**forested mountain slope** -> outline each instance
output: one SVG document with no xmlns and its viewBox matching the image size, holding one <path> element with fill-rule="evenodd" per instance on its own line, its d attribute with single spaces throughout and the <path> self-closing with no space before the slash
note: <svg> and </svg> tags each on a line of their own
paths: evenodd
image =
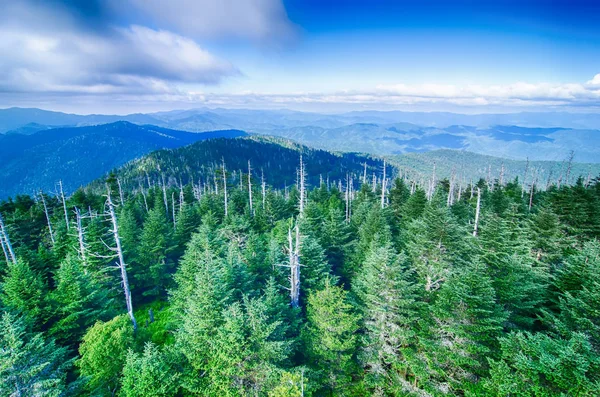
<svg viewBox="0 0 600 397">
<path fill-rule="evenodd" d="M 144 126 L 123 122 L 85 127 L 59 128 L 40 131 L 29 135 L 17 134 L 0 135 L 0 198 L 23 193 L 31 193 L 38 190 L 55 191 L 55 183 L 59 180 L 63 180 L 64 188 L 68 193 L 102 175 L 111 169 L 157 149 L 180 147 L 201 140 L 219 137 L 234 137 L 246 135 L 244 132 L 235 130 L 219 131 L 196 134 L 153 126 Z"/>
<path fill-rule="evenodd" d="M 352 153 L 336 153 L 310 148 L 285 139 L 253 136 L 236 139 L 214 139 L 171 150 L 159 150 L 139 159 L 132 161 L 116 171 L 116 175 L 130 188 L 136 188 L 141 184 L 146 184 L 148 178 L 152 181 L 161 181 L 164 177 L 168 184 L 176 185 L 193 182 L 214 185 L 215 173 L 221 172 L 224 162 L 228 174 L 239 180 L 240 172 L 247 174 L 249 163 L 255 179 L 261 179 L 263 175 L 269 185 L 281 188 L 295 184 L 297 180 L 300 154 L 306 164 L 307 186 L 319 186 L 321 181 L 331 184 L 346 178 L 346 174 L 357 175 L 364 175 L 365 171 L 370 179 L 374 172 L 380 172 L 383 166 L 383 159 Z M 387 172 L 392 172 L 391 166 Z M 102 183 L 99 188 L 104 188 Z"/>
<path fill-rule="evenodd" d="M 415 178 L 430 178 L 435 164 L 437 175 L 441 178 L 451 178 L 453 173 L 464 184 L 483 178 L 499 179 L 502 172 L 504 180 L 511 180 L 517 177 L 522 181 L 530 183 L 535 180 L 538 185 L 545 188 L 549 183 L 556 183 L 561 178 L 561 183 L 573 183 L 580 175 L 586 181 L 600 174 L 600 163 L 589 163 L 569 162 L 569 153 L 566 153 L 563 161 L 530 161 L 505 159 L 500 157 L 488 156 L 467 151 L 446 149 L 419 153 L 407 153 L 400 155 L 385 156 L 393 165 L 408 172 L 414 173 Z M 567 182 L 567 172 L 569 177 Z"/>
<path fill-rule="evenodd" d="M 542 190 L 508 181 L 477 181 L 467 187 L 439 178 L 422 185 L 407 174 L 392 180 L 389 168 L 376 170 L 375 178 L 361 178 L 359 159 L 249 139 L 212 140 L 214 154 L 204 141 L 183 149 L 157 152 L 70 196 L 19 197 L 0 203 L 0 312 L 0 395 L 157 396 L 507 396 L 596 396 L 600 385 L 600 243 L 600 184 L 597 178 Z M 337 183 L 315 185 L 316 174 L 333 174 L 345 169 L 354 171 Z M 269 147 L 273 161 L 257 152 Z M 151 187 L 143 182 L 148 164 Z M 260 184 L 263 167 L 268 185 Z M 299 185 L 279 185 L 297 179 Z M 196 154 L 207 164 L 203 171 Z"/>
</svg>

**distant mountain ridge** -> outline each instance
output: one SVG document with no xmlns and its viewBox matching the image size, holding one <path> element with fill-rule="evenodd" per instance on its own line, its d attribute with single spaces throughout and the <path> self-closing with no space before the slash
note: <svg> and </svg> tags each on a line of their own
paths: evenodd
<svg viewBox="0 0 600 397">
<path fill-rule="evenodd" d="M 122 120 L 141 125 L 151 124 L 164 128 L 194 132 L 237 129 L 254 134 L 278 136 L 291 139 L 313 147 L 329 150 L 361 152 L 384 155 L 447 149 L 467 150 L 476 153 L 520 160 L 527 158 L 537 160 L 560 161 L 573 149 L 576 154 L 576 160 L 580 162 L 600 162 L 600 114 L 554 113 L 528 113 L 468 115 L 438 112 L 426 113 L 366 111 L 335 114 L 308 113 L 285 110 L 196 109 L 119 116 L 111 115 L 76 115 L 32 109 L 0 109 L 0 132 L 29 133 L 49 128 L 54 124 L 78 126 L 95 125 Z"/>
<path fill-rule="evenodd" d="M 17 134 L 0 135 L 0 198 L 26 193 L 31 193 L 39 189 L 54 191 L 57 180 L 63 180 L 65 191 L 70 192 L 113 169 L 133 159 L 162 148 L 174 148 L 187 145 L 200 140 L 225 137 L 230 138 L 248 135 L 244 131 L 230 130 L 200 133 L 192 133 L 145 125 L 138 125 L 122 121 L 118 122 L 96 126 L 59 128 L 40 131 L 29 135 Z"/>
</svg>

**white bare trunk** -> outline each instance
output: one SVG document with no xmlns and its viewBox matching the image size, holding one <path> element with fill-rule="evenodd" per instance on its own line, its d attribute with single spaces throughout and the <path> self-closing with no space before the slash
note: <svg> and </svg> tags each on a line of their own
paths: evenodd
<svg viewBox="0 0 600 397">
<path fill-rule="evenodd" d="M 383 166 L 383 178 L 382 182 L 381 199 L 381 208 L 383 209 L 385 206 L 385 201 L 386 185 L 387 181 L 386 176 L 386 162 L 384 159 Z"/>
<path fill-rule="evenodd" d="M 141 193 L 143 197 L 145 209 L 148 214 L 149 210 L 146 194 L 144 189 L 143 186 L 140 186 L 141 190 Z"/>
<path fill-rule="evenodd" d="M 499 182 L 500 186 L 503 186 L 504 184 L 504 175 L 505 171 L 504 162 L 502 162 L 501 167 L 500 177 Z"/>
<path fill-rule="evenodd" d="M 55 239 L 53 234 L 53 230 L 49 213 L 47 205 L 44 196 L 43 192 L 40 191 L 40 195 L 43 205 L 45 214 L 47 221 L 50 236 L 53 247 L 55 244 Z"/>
<path fill-rule="evenodd" d="M 261 182 L 262 200 L 262 207 L 263 211 L 265 209 L 266 199 L 266 183 L 264 177 L 264 169 L 261 173 Z"/>
<path fill-rule="evenodd" d="M 78 239 L 79 246 L 78 253 L 81 260 L 84 266 L 87 265 L 87 258 L 85 244 L 85 237 L 84 230 L 82 224 L 82 218 L 80 210 L 76 206 L 75 210 L 76 218 L 76 224 Z"/>
<path fill-rule="evenodd" d="M 124 203 L 124 196 L 122 187 L 121 182 L 119 178 L 117 178 L 117 183 L 119 191 L 119 196 L 121 205 L 125 204 Z"/>
<path fill-rule="evenodd" d="M 2 238 L 6 251 L 7 249 L 8 255 L 13 263 L 16 264 L 16 257 L 9 237 L 8 232 L 3 220 L 2 216 L 0 214 L 0 238 Z"/>
<path fill-rule="evenodd" d="M 249 159 L 248 161 L 248 185 L 249 203 L 249 207 L 251 216 L 255 215 L 254 214 L 253 203 L 252 192 L 251 173 L 251 164 Z"/>
<path fill-rule="evenodd" d="M 473 232 L 473 236 L 476 237 L 478 233 L 478 229 L 480 213 L 481 192 L 481 190 L 478 186 L 477 191 L 477 199 L 476 210 L 474 228 Z"/>
<path fill-rule="evenodd" d="M 532 183 L 530 191 L 529 204 L 529 210 L 531 211 L 533 200 L 534 191 L 535 183 L 537 181 L 533 180 L 532 179 Z"/>
<path fill-rule="evenodd" d="M 5 244 L 3 235 L 1 233 L 0 236 L 0 245 L 2 249 L 7 265 L 11 263 L 11 261 L 9 257 L 8 251 Z"/>
<path fill-rule="evenodd" d="M 225 163 L 224 159 L 222 159 L 222 169 L 223 177 L 224 197 L 224 214 L 227 218 L 228 214 L 228 207 L 227 186 L 227 179 Z M 215 184 L 216 186 L 216 182 L 215 180 Z"/>
<path fill-rule="evenodd" d="M 302 216 L 304 212 L 305 200 L 306 195 L 305 186 L 305 180 L 306 176 L 305 173 L 305 169 L 302 155 L 300 155 L 300 161 L 299 180 L 300 186 L 299 209 L 299 215 Z"/>
<path fill-rule="evenodd" d="M 63 180 L 59 180 L 59 184 L 61 197 L 62 201 L 65 219 L 67 231 L 68 230 L 70 229 L 68 214 L 67 210 L 66 201 L 63 188 L 62 181 Z"/>
<path fill-rule="evenodd" d="M 137 331 L 137 323 L 134 315 L 132 303 L 131 293 L 129 285 L 127 271 L 118 230 L 118 223 L 114 207 L 111 196 L 110 188 L 107 185 L 107 203 L 113 227 L 112 232 L 115 242 L 118 261 L 117 265 L 121 273 L 122 284 L 124 292 L 127 310 L 129 316 L 132 322 L 134 331 Z"/>
<path fill-rule="evenodd" d="M 349 188 L 349 177 L 347 173 L 346 177 L 346 181 L 345 198 L 345 218 L 346 222 L 349 222 L 349 202 L 350 198 L 349 193 L 350 195 Z"/>
<path fill-rule="evenodd" d="M 168 200 L 167 196 L 165 180 L 164 175 L 161 175 L 162 181 L 163 200 L 164 201 L 165 209 L 167 217 L 168 219 L 169 213 Z"/>
<path fill-rule="evenodd" d="M 175 200 L 175 195 L 173 191 L 172 194 L 172 218 L 174 230 L 176 227 L 176 214 L 175 207 L 176 209 Z"/>
<path fill-rule="evenodd" d="M 363 165 L 364 165 L 363 176 L 362 180 L 362 184 L 366 184 L 367 182 L 367 165 L 366 160 Z"/>
<path fill-rule="evenodd" d="M 295 308 L 299 306 L 300 282 L 300 258 L 299 254 L 300 242 L 299 229 L 297 224 L 295 230 L 295 247 L 294 247 L 291 228 L 288 231 L 289 256 L 290 278 L 290 292 L 291 306 Z"/>
<path fill-rule="evenodd" d="M 572 164 L 574 156 L 574 152 L 575 151 L 571 150 L 568 159 L 568 164 L 566 174 L 565 182 L 568 186 L 569 182 L 569 179 L 572 167 Z"/>
</svg>

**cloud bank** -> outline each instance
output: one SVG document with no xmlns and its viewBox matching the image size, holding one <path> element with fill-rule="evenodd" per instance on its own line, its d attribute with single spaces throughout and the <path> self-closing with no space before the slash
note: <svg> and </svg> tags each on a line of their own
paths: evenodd
<svg viewBox="0 0 600 397">
<path fill-rule="evenodd" d="M 196 37 L 224 37 L 235 34 L 246 39 L 260 41 L 287 34 L 291 28 L 280 0 L 256 0 L 240 2 L 229 0 L 207 0 L 197 1 L 175 0 L 168 2 L 149 0 L 85 0 L 25 0 L 12 2 L 1 0 L 2 12 L 0 19 L 0 93 L 5 97 L 11 94 L 33 93 L 40 95 L 71 94 L 106 95 L 112 94 L 131 95 L 186 95 L 179 89 L 180 84 L 216 85 L 226 78 L 241 73 L 234 65 L 205 49 L 196 41 Z M 150 28 L 140 24 L 120 23 L 127 13 L 147 16 L 154 27 Z M 189 32 L 194 36 L 184 36 L 180 32 Z"/>
</svg>

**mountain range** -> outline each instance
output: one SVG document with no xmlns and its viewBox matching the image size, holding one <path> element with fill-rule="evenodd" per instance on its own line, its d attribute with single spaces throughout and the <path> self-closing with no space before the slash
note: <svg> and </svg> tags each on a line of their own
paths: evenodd
<svg viewBox="0 0 600 397">
<path fill-rule="evenodd" d="M 575 151 L 575 160 L 579 162 L 600 162 L 600 114 L 559 113 L 528 113 L 467 115 L 450 113 L 386 112 L 367 111 L 338 114 L 323 114 L 276 110 L 191 109 L 147 114 L 113 115 L 77 115 L 34 109 L 11 108 L 0 110 L 0 133 L 11 134 L 30 134 L 58 126 L 89 126 L 120 121 L 185 131 L 196 132 L 237 129 L 253 134 L 281 136 L 314 147 L 328 150 L 361 152 L 383 155 L 430 151 L 440 149 L 456 149 L 517 160 L 561 161 L 566 158 L 571 150 Z"/>
<path fill-rule="evenodd" d="M 190 144 L 200 140 L 223 137 L 231 138 L 248 135 L 242 131 L 228 130 L 200 133 L 192 133 L 167 129 L 154 126 L 138 125 L 122 121 L 112 123 L 85 127 L 68 127 L 44 130 L 31 134 L 0 134 L 0 198 L 25 193 L 32 193 L 37 190 L 54 191 L 56 182 L 62 179 L 65 191 L 70 192 L 113 169 L 154 150 L 164 148 L 174 148 Z"/>
</svg>

